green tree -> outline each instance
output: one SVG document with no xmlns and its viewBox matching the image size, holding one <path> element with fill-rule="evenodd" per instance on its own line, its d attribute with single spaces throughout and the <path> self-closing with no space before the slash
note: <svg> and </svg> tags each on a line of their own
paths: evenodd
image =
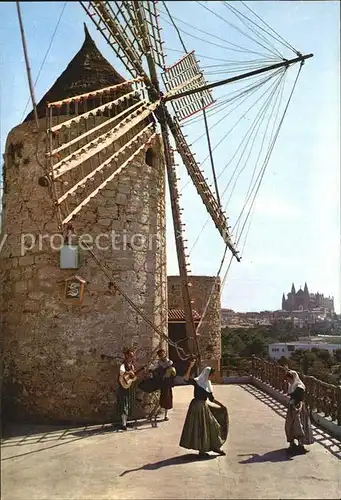
<svg viewBox="0 0 341 500">
<path fill-rule="evenodd" d="M 317 358 L 323 362 L 326 366 L 331 367 L 333 362 L 333 357 L 329 351 L 325 349 L 314 348 L 313 347 L 311 351 L 316 354 Z"/>
<path fill-rule="evenodd" d="M 334 353 L 334 357 L 337 363 L 341 363 L 341 348 L 339 349 L 337 349 Z"/>
</svg>

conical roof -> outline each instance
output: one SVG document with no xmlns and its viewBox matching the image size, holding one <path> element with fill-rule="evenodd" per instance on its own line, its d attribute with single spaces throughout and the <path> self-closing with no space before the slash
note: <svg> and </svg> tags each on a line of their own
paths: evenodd
<svg viewBox="0 0 341 500">
<path fill-rule="evenodd" d="M 81 48 L 58 79 L 37 105 L 38 118 L 42 118 L 46 116 L 46 103 L 60 100 L 121 83 L 125 80 L 111 65 L 102 55 L 93 41 L 85 24 L 84 23 L 85 35 L 85 39 Z M 34 120 L 33 110 L 24 121 Z"/>
</svg>

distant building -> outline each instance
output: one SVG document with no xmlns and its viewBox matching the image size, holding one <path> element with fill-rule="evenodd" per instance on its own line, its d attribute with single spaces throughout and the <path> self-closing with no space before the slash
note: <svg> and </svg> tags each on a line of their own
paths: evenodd
<svg viewBox="0 0 341 500">
<path fill-rule="evenodd" d="M 271 326 L 274 320 L 274 313 L 270 311 L 252 312 L 247 312 L 243 313 L 234 311 L 230 309 L 221 309 L 221 327 L 240 328 L 251 328 L 259 326 Z"/>
<path fill-rule="evenodd" d="M 310 311 L 314 309 L 325 309 L 330 313 L 334 313 L 334 297 L 324 297 L 324 295 L 319 293 L 313 294 L 309 292 L 308 287 L 306 282 L 303 290 L 300 288 L 296 293 L 295 287 L 293 282 L 291 292 L 287 294 L 287 298 L 285 298 L 285 294 L 283 292 L 282 301 L 282 310 L 291 312 L 297 310 Z"/>
<path fill-rule="evenodd" d="M 294 351 L 301 350 L 310 350 L 313 348 L 323 349 L 327 350 L 331 353 L 334 353 L 336 350 L 341 348 L 341 344 L 332 344 L 325 342 L 310 342 L 299 342 L 281 343 L 277 343 L 269 344 L 269 357 L 273 359 L 278 360 L 282 357 L 289 358 Z"/>
</svg>

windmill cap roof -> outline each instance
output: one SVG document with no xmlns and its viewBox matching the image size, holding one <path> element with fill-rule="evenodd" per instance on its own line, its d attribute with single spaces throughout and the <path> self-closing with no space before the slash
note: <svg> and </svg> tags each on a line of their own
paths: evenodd
<svg viewBox="0 0 341 500">
<path fill-rule="evenodd" d="M 85 37 L 82 47 L 68 65 L 64 71 L 59 77 L 37 105 L 38 118 L 42 118 L 46 116 L 46 103 L 57 101 L 117 84 L 124 82 L 125 80 L 111 65 L 103 56 L 92 39 L 86 26 L 84 23 Z M 32 110 L 24 121 L 34 120 L 34 115 Z"/>
</svg>

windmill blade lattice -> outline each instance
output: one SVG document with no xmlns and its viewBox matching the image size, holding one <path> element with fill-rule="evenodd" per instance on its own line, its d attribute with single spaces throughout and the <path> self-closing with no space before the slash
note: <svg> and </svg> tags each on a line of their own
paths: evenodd
<svg viewBox="0 0 341 500">
<path fill-rule="evenodd" d="M 174 95 L 187 90 L 194 90 L 206 85 L 206 82 L 202 72 L 201 72 L 193 51 L 184 56 L 177 62 L 164 70 L 162 76 L 167 92 L 167 96 Z M 173 106 L 176 116 L 179 121 L 183 120 L 191 116 L 214 103 L 214 100 L 210 91 L 206 91 L 200 92 L 183 97 L 181 97 L 173 102 Z"/>
<path fill-rule="evenodd" d="M 155 45 L 159 49 L 162 44 L 155 1 L 130 1 L 109 3 L 97 1 L 93 2 L 81 2 L 82 6 L 133 77 L 143 77 L 149 91 L 149 98 L 154 102 L 162 97 L 159 90 L 159 84 L 156 71 L 153 46 L 149 40 L 156 40 Z M 160 122 L 166 120 L 175 141 L 177 149 L 196 189 L 224 240 L 229 247 L 235 257 L 239 260 L 238 254 L 231 241 L 226 217 L 218 204 L 199 167 L 181 130 L 164 105 L 162 112 L 160 108 L 156 109 L 155 114 Z M 164 79 L 172 92 L 180 92 L 199 87 L 199 82 L 205 83 L 205 81 L 193 53 L 190 53 L 170 68 L 164 68 Z M 197 112 L 214 101 L 209 91 L 200 92 L 183 101 Z M 144 47 L 144 52 L 133 55 L 130 46 L 134 48 L 134 40 L 138 35 Z M 132 29 L 122 29 L 120 24 L 123 8 L 125 13 L 124 23 L 129 23 L 134 26 L 132 35 Z M 153 12 L 152 22 L 144 22 L 149 12 Z M 145 61 L 151 74 L 150 78 L 142 65 Z M 180 76 L 183 70 L 187 71 L 184 77 Z"/>
<path fill-rule="evenodd" d="M 141 77 L 117 85 L 49 104 L 47 110 L 48 125 L 47 129 L 48 141 L 47 164 L 53 187 L 55 201 L 57 206 L 61 225 L 68 223 L 111 181 L 141 153 L 149 147 L 155 135 L 155 122 L 152 115 L 159 103 L 151 103 L 142 98 L 145 92 Z M 97 99 L 102 100 L 109 92 L 115 96 L 119 93 L 123 94 L 85 112 L 87 104 Z M 72 107 L 72 117 L 67 119 Z"/>
<path fill-rule="evenodd" d="M 148 75 L 144 70 L 141 62 L 145 54 L 145 50 L 141 43 L 141 35 L 136 21 L 135 14 L 131 8 L 131 2 L 127 1 L 108 2 L 106 1 L 92 1 L 88 2 L 80 1 L 80 3 L 87 14 L 101 33 L 107 42 L 122 62 L 129 73 L 134 77 L 143 77 L 148 81 Z"/>
<path fill-rule="evenodd" d="M 200 353 L 195 325 L 193 320 L 192 303 L 189 291 L 190 284 L 187 266 L 180 209 L 178 201 L 179 196 L 174 161 L 174 156 L 169 137 L 169 130 L 172 135 L 178 152 L 202 200 L 224 240 L 236 258 L 240 260 L 230 238 L 226 218 L 204 178 L 177 121 L 172 118 L 163 100 L 156 65 L 162 68 L 166 90 L 174 94 L 188 90 L 197 89 L 206 83 L 193 53 L 187 55 L 169 69 L 165 67 L 158 17 L 155 1 L 129 1 L 112 3 L 95 1 L 95 2 L 80 3 L 133 78 L 142 77 L 147 88 L 150 103 L 159 103 L 154 113 L 160 124 L 164 146 L 165 161 L 167 170 L 177 254 L 182 287 L 182 296 L 184 307 L 187 335 L 193 352 L 197 354 L 200 363 Z M 199 111 L 210 105 L 213 99 L 209 90 L 192 96 L 181 99 L 178 104 L 172 103 L 173 108 L 181 119 Z"/>
</svg>

